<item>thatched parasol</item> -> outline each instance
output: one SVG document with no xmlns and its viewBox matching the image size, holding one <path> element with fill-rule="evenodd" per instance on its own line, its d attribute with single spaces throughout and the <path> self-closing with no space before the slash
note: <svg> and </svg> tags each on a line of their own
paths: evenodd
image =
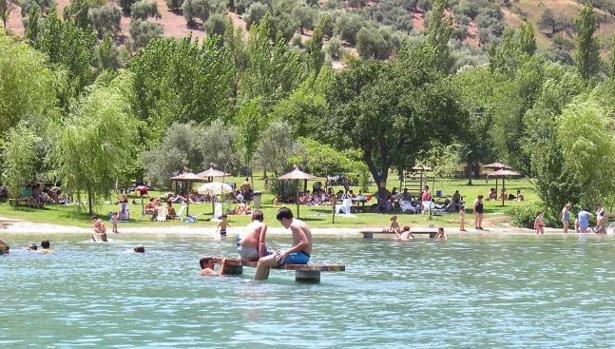
<svg viewBox="0 0 615 349">
<path fill-rule="evenodd" d="M 504 169 L 508 170 L 512 169 L 512 167 L 503 163 L 497 161 L 492 163 L 484 165 L 481 167 L 484 168 L 498 170 Z M 495 189 L 497 194 L 498 188 L 498 177 L 496 177 L 496 185 Z"/>
<path fill-rule="evenodd" d="M 299 218 L 299 180 L 306 180 L 304 181 L 311 180 L 319 178 L 312 175 L 299 170 L 297 166 L 295 166 L 294 170 L 286 174 L 279 177 L 278 180 L 297 180 L 297 188 L 296 195 L 295 199 L 297 207 L 297 218 Z"/>
<path fill-rule="evenodd" d="M 230 176 L 230 174 L 214 169 L 213 164 L 212 164 L 209 169 L 206 170 L 197 174 L 199 176 L 203 178 L 208 178 L 225 177 Z"/>
<path fill-rule="evenodd" d="M 205 181 L 203 178 L 191 172 L 187 172 L 175 176 L 170 178 L 171 181 L 181 182 L 185 182 L 188 183 L 188 195 L 190 194 L 190 190 L 191 188 L 192 182 L 200 182 Z M 186 211 L 186 217 L 189 213 L 189 197 L 186 203 L 187 204 Z"/>
<path fill-rule="evenodd" d="M 521 175 L 517 172 L 507 169 L 501 169 L 489 174 L 486 175 L 489 177 L 498 178 L 502 178 L 503 180 L 502 192 L 504 193 L 505 191 L 505 178 L 508 177 L 515 176 L 519 176 Z M 506 199 L 503 195 L 502 198 L 502 204 L 504 207 L 505 203 L 505 199 Z M 496 192 L 497 194 L 497 190 L 496 188 Z"/>
</svg>

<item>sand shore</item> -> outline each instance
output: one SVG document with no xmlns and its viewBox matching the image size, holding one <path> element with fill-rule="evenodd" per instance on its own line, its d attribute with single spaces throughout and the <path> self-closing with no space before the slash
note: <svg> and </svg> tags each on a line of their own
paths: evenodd
<svg viewBox="0 0 615 349">
<path fill-rule="evenodd" d="M 0 236 L 5 233 L 8 234 L 38 234 L 42 235 L 57 234 L 90 234 L 92 229 L 73 226 L 35 223 L 31 222 L 0 217 Z M 214 236 L 216 233 L 216 228 L 190 225 L 176 225 L 149 227 L 137 227 L 133 226 L 127 227 L 120 225 L 119 229 L 121 234 L 154 234 L 165 235 L 169 234 L 176 235 L 210 235 Z M 535 231 L 530 229 L 508 226 L 485 226 L 485 230 L 479 230 L 468 228 L 468 231 L 462 233 L 455 228 L 445 228 L 448 235 L 483 235 L 487 236 L 498 235 L 534 235 Z M 316 236 L 332 237 L 361 238 L 362 234 L 359 233 L 363 230 L 378 230 L 374 228 L 358 228 L 337 227 L 333 228 L 313 228 L 312 233 Z M 281 227 L 275 226 L 269 228 L 268 234 L 273 235 L 288 235 L 289 232 Z M 545 235 L 563 235 L 562 229 L 546 228 Z M 413 226 L 412 230 L 433 230 L 438 227 L 433 226 Z M 228 231 L 228 235 L 234 235 L 235 232 L 241 230 L 243 227 L 231 227 Z"/>
</svg>

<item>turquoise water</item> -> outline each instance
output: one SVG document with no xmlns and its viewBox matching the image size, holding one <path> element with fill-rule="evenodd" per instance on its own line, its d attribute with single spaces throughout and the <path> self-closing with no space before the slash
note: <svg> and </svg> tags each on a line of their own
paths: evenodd
<svg viewBox="0 0 615 349">
<path fill-rule="evenodd" d="M 0 348 L 290 348 L 615 348 L 615 240 L 610 238 L 532 237 L 453 238 L 444 242 L 424 240 L 404 244 L 381 239 L 367 241 L 356 239 L 316 239 L 313 261 L 345 264 L 348 271 L 341 273 L 323 273 L 321 285 L 295 284 L 293 272 L 273 271 L 268 282 L 252 282 L 253 270 L 246 268 L 244 276 L 208 278 L 198 276 L 198 258 L 203 255 L 232 255 L 232 240 L 216 241 L 200 237 L 177 237 L 119 236 L 110 244 L 95 244 L 80 236 L 52 236 L 52 255 L 39 255 L 16 249 L 34 238 L 16 235 L 2 235 L 13 247 L 12 255 L 0 257 Z M 144 255 L 133 255 L 124 251 L 139 243 L 144 243 L 149 252 Z M 286 240 L 276 239 L 271 243 L 276 247 L 286 246 Z"/>
</svg>

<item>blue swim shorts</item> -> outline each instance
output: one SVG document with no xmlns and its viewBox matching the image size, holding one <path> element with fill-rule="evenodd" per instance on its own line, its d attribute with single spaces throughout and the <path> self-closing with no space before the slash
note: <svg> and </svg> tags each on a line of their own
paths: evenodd
<svg viewBox="0 0 615 349">
<path fill-rule="evenodd" d="M 281 265 L 286 264 L 305 264 L 309 263 L 310 255 L 302 251 L 298 252 L 289 254 L 281 264 Z"/>
</svg>

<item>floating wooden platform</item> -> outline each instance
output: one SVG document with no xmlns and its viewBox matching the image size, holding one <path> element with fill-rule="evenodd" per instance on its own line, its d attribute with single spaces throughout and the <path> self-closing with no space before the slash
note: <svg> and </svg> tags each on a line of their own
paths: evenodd
<svg viewBox="0 0 615 349">
<path fill-rule="evenodd" d="M 295 271 L 295 281 L 300 282 L 316 283 L 320 282 L 320 272 L 341 272 L 345 271 L 345 265 L 322 265 L 300 264 L 286 264 L 281 266 L 275 265 L 270 268 L 272 269 L 291 270 Z M 225 274 L 230 275 L 238 275 L 242 274 L 244 266 L 249 267 L 256 267 L 257 263 L 256 261 L 243 261 L 238 258 L 206 257 L 202 258 L 213 258 L 215 264 L 221 264 L 224 259 L 224 264 Z"/>
<path fill-rule="evenodd" d="M 394 234 L 396 233 L 387 231 L 379 230 L 365 230 L 360 232 L 363 236 L 364 239 L 372 239 L 375 234 L 382 235 L 396 235 Z M 411 234 L 416 235 L 429 235 L 429 238 L 435 238 L 436 234 L 437 234 L 437 230 L 429 230 L 415 231 L 411 230 Z"/>
</svg>

